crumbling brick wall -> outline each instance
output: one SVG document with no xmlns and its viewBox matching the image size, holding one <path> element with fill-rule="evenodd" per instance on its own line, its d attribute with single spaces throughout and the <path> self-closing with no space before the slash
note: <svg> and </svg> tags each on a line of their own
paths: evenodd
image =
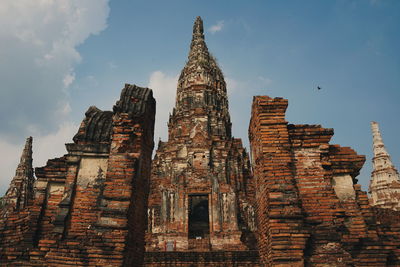
<svg viewBox="0 0 400 267">
<path fill-rule="evenodd" d="M 287 106 L 287 100 L 265 96 L 254 97 L 252 115 L 249 130 L 254 174 L 257 188 L 256 194 L 258 229 L 258 240 L 261 261 L 266 266 L 393 266 L 399 265 L 399 222 L 391 219 L 399 215 L 389 215 L 390 219 L 386 220 L 380 215 L 389 212 L 370 208 L 367 196 L 355 179 L 365 160 L 364 156 L 357 155 L 351 148 L 328 144 L 333 134 L 333 129 L 325 129 L 318 125 L 288 125 L 284 119 Z"/>
<path fill-rule="evenodd" d="M 306 239 L 309 234 L 304 225 L 304 217 L 301 210 L 299 195 L 294 178 L 292 163 L 291 147 L 287 127 L 287 123 L 283 117 L 287 106 L 287 100 L 281 99 L 271 99 L 267 97 L 254 98 L 249 134 L 251 145 L 251 154 L 253 165 L 254 176 L 256 180 L 256 211 L 258 222 L 258 243 L 261 261 L 267 266 L 275 266 L 280 264 L 288 266 L 304 266 L 304 249 L 306 245 Z"/>
<path fill-rule="evenodd" d="M 68 265 L 85 266 L 142 266 L 144 249 L 144 235 L 146 224 L 146 208 L 154 129 L 155 103 L 151 90 L 127 84 L 121 93 L 121 97 L 114 107 L 114 111 L 102 111 L 94 107 L 90 107 L 72 144 L 67 144 L 68 153 L 64 157 L 48 161 L 45 167 L 36 169 L 37 178 L 34 199 L 25 209 L 10 214 L 0 220 L 0 266 L 64 266 Z"/>
<path fill-rule="evenodd" d="M 155 102 L 149 89 L 126 85 L 113 112 L 102 111 L 94 107 L 89 108 L 73 143 L 67 145 L 68 152 L 65 156 L 48 161 L 45 167 L 36 169 L 37 180 L 35 184 L 34 196 L 21 210 L 7 213 L 0 220 L 0 266 L 96 266 L 100 265 L 115 266 L 259 266 L 259 255 L 262 266 L 400 266 L 400 212 L 370 206 L 367 194 L 361 190 L 356 178 L 365 160 L 364 156 L 359 156 L 351 148 L 328 144 L 334 131 L 317 125 L 290 125 L 284 120 L 288 101 L 281 98 L 258 97 L 254 99 L 249 132 L 254 176 L 254 182 L 247 187 L 247 195 L 255 195 L 258 245 L 259 250 L 225 251 L 148 252 L 144 259 L 146 216 L 154 126 Z"/>
<path fill-rule="evenodd" d="M 182 267 L 226 267 L 230 266 L 241 267 L 259 267 L 259 261 L 258 252 L 254 250 L 250 251 L 224 251 L 218 250 L 216 251 L 186 251 L 164 252 L 146 252 L 144 267 L 150 267 L 169 266 L 173 267 L 177 266 Z"/>
</svg>

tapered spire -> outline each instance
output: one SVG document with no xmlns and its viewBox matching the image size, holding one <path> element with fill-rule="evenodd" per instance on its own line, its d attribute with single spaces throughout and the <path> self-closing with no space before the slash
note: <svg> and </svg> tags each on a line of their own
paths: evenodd
<svg viewBox="0 0 400 267">
<path fill-rule="evenodd" d="M 209 85 L 213 85 L 217 82 L 223 83 L 225 91 L 225 84 L 224 80 L 223 75 L 214 57 L 209 53 L 205 40 L 203 22 L 200 16 L 198 16 L 195 21 L 193 27 L 193 31 L 191 44 L 187 62 L 181 73 L 178 83 L 178 89 L 181 88 L 188 87 L 195 84 Z"/>
<path fill-rule="evenodd" d="M 203 22 L 200 16 L 198 16 L 195 21 L 194 23 L 193 30 L 193 39 L 198 38 L 204 39 L 204 35 Z"/>
<path fill-rule="evenodd" d="M 231 128 L 226 87 L 223 74 L 215 59 L 209 52 L 205 40 L 203 22 L 201 17 L 197 17 L 193 25 L 192 37 L 188 59 L 180 75 L 177 88 L 176 103 L 169 121 L 169 125 L 179 124 L 178 120 L 185 114 L 189 114 L 196 111 L 197 116 L 202 116 L 201 121 L 203 121 L 203 129 L 209 129 L 208 134 L 225 138 L 231 138 Z M 169 127 L 169 138 L 174 138 L 177 136 L 185 135 L 182 131 Z M 191 127 L 200 127 L 195 122 Z M 187 124 L 184 128 L 189 128 Z"/>
<path fill-rule="evenodd" d="M 17 167 L 15 175 L 10 184 L 10 186 L 5 195 L 3 200 L 4 204 L 4 209 L 10 211 L 19 210 L 23 208 L 27 205 L 29 200 L 33 198 L 33 185 L 35 180 L 33 175 L 32 160 L 32 137 L 28 137 L 26 141 L 25 146 L 22 153 L 18 167 Z"/>
<path fill-rule="evenodd" d="M 371 122 L 371 128 L 373 136 L 373 147 L 374 157 L 385 156 L 389 156 L 388 152 L 387 152 L 385 147 L 383 141 L 379 128 L 379 126 L 377 122 Z"/>
<path fill-rule="evenodd" d="M 377 122 L 371 122 L 371 126 L 373 137 L 373 150 L 374 156 L 372 160 L 373 164 L 373 170 L 372 172 L 369 190 L 372 196 L 372 204 L 384 208 L 390 208 L 396 210 L 400 210 L 400 179 L 399 174 L 392 162 L 390 156 L 385 147 L 378 124 Z"/>
<path fill-rule="evenodd" d="M 200 16 L 198 16 L 195 21 L 193 27 L 193 32 L 189 55 L 189 60 L 195 60 L 199 58 L 199 56 L 203 56 L 205 60 L 206 59 L 210 56 L 208 50 L 207 46 L 205 42 L 204 31 L 203 26 L 203 22 Z"/>
</svg>

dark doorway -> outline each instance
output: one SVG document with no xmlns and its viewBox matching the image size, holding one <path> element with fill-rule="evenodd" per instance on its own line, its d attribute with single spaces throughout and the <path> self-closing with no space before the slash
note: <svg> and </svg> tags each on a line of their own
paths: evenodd
<svg viewBox="0 0 400 267">
<path fill-rule="evenodd" d="M 194 239 L 204 238 L 209 236 L 209 214 L 208 199 L 208 195 L 189 195 L 189 238 Z"/>
</svg>

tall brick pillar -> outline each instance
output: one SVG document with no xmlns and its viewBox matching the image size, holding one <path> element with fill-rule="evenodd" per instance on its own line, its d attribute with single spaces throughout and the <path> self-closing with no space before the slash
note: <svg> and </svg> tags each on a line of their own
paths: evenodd
<svg viewBox="0 0 400 267">
<path fill-rule="evenodd" d="M 108 162 L 107 174 L 104 184 L 104 190 L 101 197 L 101 210 L 97 226 L 102 233 L 103 242 L 118 243 L 120 250 L 124 252 L 122 262 L 123 266 L 142 266 L 144 249 L 144 236 L 147 223 L 146 218 L 148 192 L 152 151 L 154 146 L 153 137 L 154 132 L 155 102 L 150 89 L 130 85 L 126 85 L 121 94 L 121 98 L 114 107 L 113 126 L 111 141 L 111 147 Z"/>
<path fill-rule="evenodd" d="M 259 234 L 258 241 L 261 261 L 266 266 L 303 266 L 303 251 L 309 234 L 304 226 L 299 197 L 292 169 L 293 165 L 287 123 L 285 119 L 285 112 L 288 104 L 287 100 L 280 98 L 271 98 L 267 96 L 258 96 L 253 98 L 252 113 L 249 130 L 249 135 L 251 146 L 251 152 L 254 174 L 256 181 L 256 208 Z"/>
</svg>

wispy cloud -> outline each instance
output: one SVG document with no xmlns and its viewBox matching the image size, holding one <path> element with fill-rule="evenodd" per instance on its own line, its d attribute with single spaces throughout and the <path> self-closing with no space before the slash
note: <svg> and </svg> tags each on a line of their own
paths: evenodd
<svg viewBox="0 0 400 267">
<path fill-rule="evenodd" d="M 32 135 L 34 139 L 34 166 L 44 165 L 48 158 L 62 156 L 65 152 L 64 142 L 70 142 L 73 135 L 77 130 L 77 125 L 71 123 L 69 118 L 71 110 L 69 103 L 68 88 L 75 82 L 75 68 L 81 61 L 81 56 L 76 47 L 82 44 L 92 35 L 98 34 L 107 27 L 107 20 L 109 13 L 109 0 L 60 0 L 56 1 L 2 0 L 0 6 L 0 24 L 8 26 L 0 28 L 0 78 L 2 85 L 0 92 L 0 149 L 6 156 L 0 157 L 0 196 L 6 190 L 18 163 L 26 137 Z"/>
<path fill-rule="evenodd" d="M 169 118 L 169 114 L 172 110 L 174 103 L 178 79 L 178 75 L 168 75 L 161 71 L 155 71 L 151 73 L 148 85 L 149 88 L 153 90 L 153 93 L 157 103 L 156 119 L 155 132 L 154 136 L 156 141 L 161 138 L 165 141 L 167 137 L 167 123 Z"/>
<path fill-rule="evenodd" d="M 224 21 L 222 20 L 220 21 L 218 21 L 217 24 L 213 25 L 209 28 L 209 31 L 213 34 L 222 30 L 224 26 Z"/>
<path fill-rule="evenodd" d="M 71 72 L 72 73 L 69 73 L 64 76 L 63 83 L 65 88 L 67 88 L 74 82 L 75 78 L 75 73 Z"/>
<path fill-rule="evenodd" d="M 8 26 L 0 28 L 0 78 L 2 85 L 0 92 L 0 121 L 2 125 L 0 132 L 0 138 L 17 143 L 25 138 L 28 133 L 27 125 L 40 129 L 43 134 L 48 134 L 57 130 L 59 122 L 67 119 L 56 112 L 60 105 L 64 106 L 68 101 L 68 89 L 75 80 L 75 66 L 81 62 L 81 56 L 77 47 L 83 43 L 92 35 L 100 33 L 107 27 L 107 20 L 109 13 L 109 0 L 62 0 L 56 1 L 2 0 L 0 7 L 0 24 Z"/>
<path fill-rule="evenodd" d="M 56 132 L 46 135 L 33 135 L 33 166 L 36 167 L 45 165 L 47 160 L 53 158 L 62 156 L 66 154 L 65 143 L 72 143 L 72 138 L 78 129 L 78 125 L 71 122 L 64 122 L 58 126 L 58 130 Z M 16 168 L 19 162 L 23 149 L 25 138 L 24 138 L 17 144 L 15 144 L 0 140 L 0 151 L 7 153 L 7 157 L 1 157 L 0 162 L 0 196 L 2 196 L 8 188 L 10 181 L 14 177 Z M 35 129 L 31 129 L 31 132 L 35 132 Z"/>
<path fill-rule="evenodd" d="M 227 92 L 228 96 L 230 96 L 234 93 L 235 93 L 239 86 L 239 82 L 238 81 L 234 79 L 229 77 L 225 77 L 225 81 L 227 86 Z"/>
</svg>

